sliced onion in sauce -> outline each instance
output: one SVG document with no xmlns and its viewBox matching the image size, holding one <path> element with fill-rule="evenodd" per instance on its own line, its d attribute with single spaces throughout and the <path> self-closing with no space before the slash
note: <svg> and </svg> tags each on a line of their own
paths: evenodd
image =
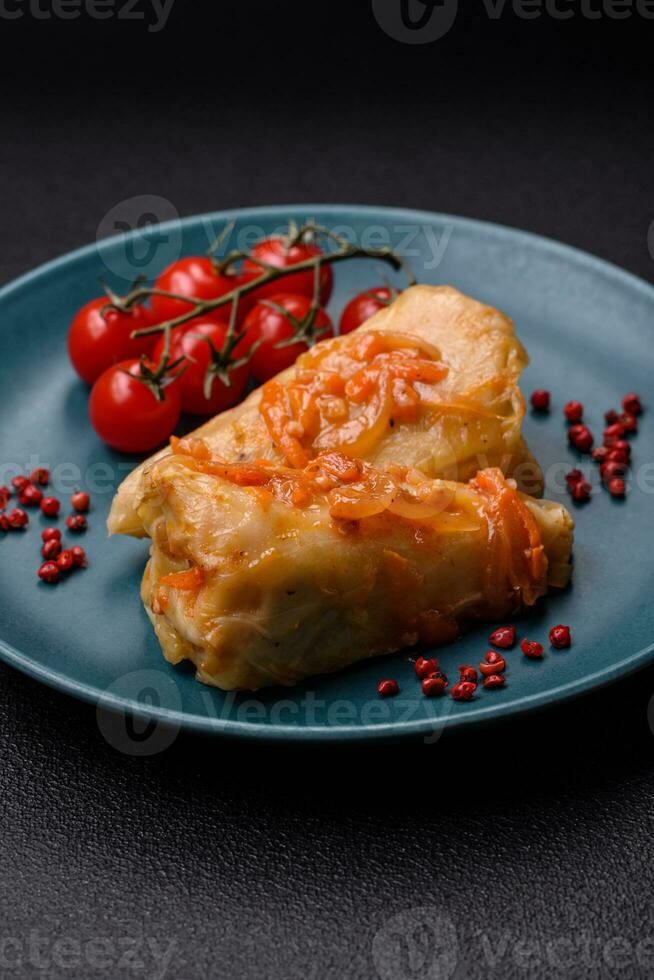
<svg viewBox="0 0 654 980">
<path fill-rule="evenodd" d="M 378 391 L 358 415 L 342 425 L 329 427 L 322 432 L 314 442 L 314 450 L 338 449 L 355 457 L 365 458 L 375 447 L 389 428 L 393 409 L 392 397 L 389 383 L 381 383 Z"/>
<path fill-rule="evenodd" d="M 440 533 L 456 533 L 458 534 L 479 531 L 482 526 L 482 519 L 476 519 L 465 513 L 442 512 L 433 522 L 430 522 L 431 526 Z"/>
<path fill-rule="evenodd" d="M 365 480 L 332 490 L 328 495 L 330 511 L 333 517 L 349 520 L 356 520 L 381 514 L 388 509 L 397 492 L 396 484 L 383 473 L 373 472 Z"/>
<path fill-rule="evenodd" d="M 439 502 L 427 503 L 421 501 L 401 491 L 400 491 L 391 502 L 387 508 L 390 513 L 408 520 L 419 521 L 427 521 L 439 515 L 443 512 L 443 504 Z"/>
</svg>

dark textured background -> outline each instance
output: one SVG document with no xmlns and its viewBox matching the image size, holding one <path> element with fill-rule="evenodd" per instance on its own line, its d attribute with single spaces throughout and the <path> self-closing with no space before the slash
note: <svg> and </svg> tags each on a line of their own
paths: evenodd
<svg viewBox="0 0 654 980">
<path fill-rule="evenodd" d="M 168 751 L 145 761 L 118 754 L 100 736 L 93 711 L 2 667 L 0 671 L 0 976 L 157 976 L 147 942 L 174 945 L 167 975 L 185 978 L 382 978 L 428 980 L 448 977 L 448 955 L 457 956 L 456 977 L 648 977 L 654 973 L 652 823 L 654 743 L 646 715 L 654 683 L 652 670 L 577 703 L 477 735 L 446 738 L 435 746 L 287 750 L 179 737 Z M 594 252 L 652 281 L 654 262 L 646 243 L 654 207 L 651 55 L 654 21 L 522 21 L 509 12 L 493 22 L 471 1 L 446 39 L 424 47 L 401 46 L 379 31 L 366 2 L 270 2 L 204 5 L 178 0 L 167 28 L 154 36 L 140 22 L 0 20 L 1 116 L 0 279 L 4 281 L 40 262 L 92 239 L 102 215 L 120 200 L 144 193 L 166 196 L 181 214 L 259 203 L 325 200 L 403 205 L 482 217 L 540 232 Z M 130 937 L 141 961 L 120 962 Z M 21 406 L 1 406 L 3 427 Z"/>
</svg>

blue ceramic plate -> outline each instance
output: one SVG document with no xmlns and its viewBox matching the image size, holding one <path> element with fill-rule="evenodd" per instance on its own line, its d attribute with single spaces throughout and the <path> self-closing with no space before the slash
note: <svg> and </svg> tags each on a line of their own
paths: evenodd
<svg viewBox="0 0 654 980">
<path fill-rule="evenodd" d="M 313 218 L 372 246 L 387 242 L 407 254 L 420 281 L 451 284 L 509 313 L 533 360 L 522 381 L 525 392 L 542 386 L 552 390 L 553 410 L 549 416 L 526 416 L 525 433 L 547 476 L 547 496 L 568 502 L 562 474 L 579 461 L 566 445 L 562 405 L 573 396 L 585 404 L 590 425 L 600 436 L 605 408 L 616 406 L 627 391 L 651 392 L 654 288 L 621 270 L 565 246 L 510 229 L 442 215 L 382 208 L 323 206 L 261 208 L 192 218 L 100 241 L 30 273 L 0 291 L 0 389 L 4 403 L 0 484 L 38 464 L 52 468 L 55 492 L 64 499 L 78 484 L 92 491 L 93 508 L 84 542 L 91 566 L 53 588 L 36 581 L 42 520 L 36 513 L 27 532 L 6 534 L 0 542 L 0 655 L 17 668 L 61 690 L 109 708 L 202 731 L 271 739 L 339 740 L 419 734 L 432 739 L 445 727 L 459 727 L 517 714 L 592 690 L 645 665 L 654 655 L 654 519 L 654 425 L 646 412 L 634 445 L 634 468 L 628 501 L 620 503 L 598 488 L 590 504 L 577 509 L 574 587 L 549 599 L 519 623 L 524 633 L 547 644 L 548 626 L 561 622 L 573 625 L 574 644 L 568 652 L 549 651 L 542 662 L 529 661 L 518 652 L 510 653 L 506 689 L 480 692 L 470 704 L 422 697 L 410 663 L 401 655 L 369 662 L 290 690 L 272 690 L 259 695 L 227 695 L 195 683 L 192 670 L 165 665 L 139 599 L 139 584 L 147 553 L 146 542 L 120 538 L 107 541 L 105 523 L 114 488 L 135 462 L 102 446 L 87 421 L 87 389 L 72 372 L 66 353 L 66 330 L 75 310 L 98 293 L 99 274 L 123 292 L 136 271 L 151 275 L 178 255 L 203 252 L 226 220 L 236 220 L 233 237 L 274 231 L 289 218 Z M 336 287 L 330 308 L 336 317 L 352 294 L 379 281 L 383 271 L 369 261 L 354 261 L 336 267 Z M 488 629 L 483 627 L 439 654 L 444 670 L 454 676 L 459 663 L 477 663 L 485 650 Z M 395 676 L 401 685 L 400 697 L 381 701 L 375 691 L 381 676 Z"/>
</svg>

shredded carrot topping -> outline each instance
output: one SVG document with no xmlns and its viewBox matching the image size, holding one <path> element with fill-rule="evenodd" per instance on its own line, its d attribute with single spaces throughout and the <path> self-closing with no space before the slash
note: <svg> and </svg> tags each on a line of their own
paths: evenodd
<svg viewBox="0 0 654 980">
<path fill-rule="evenodd" d="M 395 423 L 415 421 L 423 408 L 437 398 L 433 387 L 447 375 L 448 369 L 440 362 L 438 350 L 419 338 L 401 334 L 371 332 L 324 342 L 298 358 L 294 380 L 285 384 L 272 380 L 263 386 L 260 411 L 275 445 L 290 465 L 297 468 L 305 467 L 311 457 L 322 451 L 335 449 L 352 456 L 365 456 L 372 450 Z"/>
<path fill-rule="evenodd" d="M 544 548 L 536 521 L 522 500 L 517 490 L 512 487 L 499 469 L 491 468 L 479 472 L 470 483 L 471 488 L 477 490 L 485 498 L 485 510 L 489 527 L 489 554 L 487 566 L 487 592 L 488 596 L 501 595 L 507 580 L 514 590 L 519 590 L 526 605 L 532 605 L 545 590 L 547 565 Z"/>
<path fill-rule="evenodd" d="M 260 411 L 265 421 L 273 441 L 291 466 L 299 468 L 304 467 L 310 458 L 302 446 L 300 439 L 289 431 L 289 427 L 294 418 L 293 406 L 297 412 L 297 398 L 293 399 L 292 394 L 280 383 L 273 380 L 263 385 Z M 304 432 L 301 422 L 298 422 L 300 433 Z"/>
<path fill-rule="evenodd" d="M 476 533 L 487 527 L 488 547 L 484 591 L 490 604 L 505 608 L 507 587 L 530 606 L 546 589 L 547 561 L 537 522 L 517 491 L 497 467 L 481 470 L 466 487 L 416 477 L 414 470 L 394 464 L 383 470 L 335 450 L 319 454 L 303 468 L 291 468 L 264 460 L 253 463 L 227 463 L 211 454 L 209 447 L 202 440 L 191 438 L 175 442 L 172 453 L 183 456 L 199 471 L 248 489 L 265 510 L 274 499 L 290 507 L 305 508 L 326 498 L 330 515 L 337 521 L 354 522 L 383 515 L 410 522 L 417 527 L 445 533 Z M 161 583 L 183 591 L 198 590 L 204 581 L 202 569 L 194 569 L 165 576 Z"/>
</svg>

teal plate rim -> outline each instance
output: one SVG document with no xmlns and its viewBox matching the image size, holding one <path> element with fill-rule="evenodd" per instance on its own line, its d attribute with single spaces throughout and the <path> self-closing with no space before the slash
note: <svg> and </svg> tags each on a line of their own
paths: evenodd
<svg viewBox="0 0 654 980">
<path fill-rule="evenodd" d="M 98 708 L 124 714 L 146 722 L 152 721 L 190 732 L 266 741 L 317 742 L 371 741 L 428 736 L 437 731 L 468 729 L 477 724 L 512 720 L 534 711 L 553 708 L 582 696 L 590 691 L 597 691 L 642 669 L 654 660 L 654 643 L 610 668 L 587 675 L 577 681 L 522 698 L 517 704 L 477 707 L 432 720 L 426 719 L 361 726 L 295 726 L 291 725 L 261 726 L 237 721 L 214 718 L 199 718 L 182 712 L 146 706 L 142 703 L 111 695 L 92 686 L 71 681 L 63 674 L 47 669 L 0 639 L 0 658 L 26 675 L 53 689 Z"/>
<path fill-rule="evenodd" d="M 558 705 L 607 686 L 634 673 L 654 660 L 654 642 L 612 665 L 556 687 L 521 698 L 517 703 L 469 707 L 438 719 L 419 719 L 370 725 L 306 726 L 283 724 L 265 726 L 211 717 L 198 717 L 116 696 L 91 685 L 69 679 L 66 675 L 48 668 L 0 638 L 0 658 L 26 675 L 58 691 L 97 707 L 130 715 L 144 721 L 151 721 L 197 733 L 214 734 L 259 741 L 322 742 L 366 741 L 426 735 L 435 730 L 466 729 L 496 720 L 511 720 L 536 710 Z M 498 236 L 533 245 L 640 292 L 649 301 L 654 303 L 654 285 L 610 262 L 582 250 L 541 235 L 493 222 L 436 212 L 386 206 L 314 202 L 304 204 L 264 205 L 207 212 L 165 222 L 158 227 L 163 231 L 188 227 L 201 220 L 228 220 L 256 215 L 264 211 L 270 216 L 282 219 L 316 210 L 333 209 L 362 216 L 381 216 L 407 221 L 441 221 L 455 228 L 492 231 Z M 92 242 L 42 264 L 0 287 L 0 304 L 36 280 L 93 253 L 99 244 Z M 102 239 L 104 245 L 133 234 Z"/>
</svg>

